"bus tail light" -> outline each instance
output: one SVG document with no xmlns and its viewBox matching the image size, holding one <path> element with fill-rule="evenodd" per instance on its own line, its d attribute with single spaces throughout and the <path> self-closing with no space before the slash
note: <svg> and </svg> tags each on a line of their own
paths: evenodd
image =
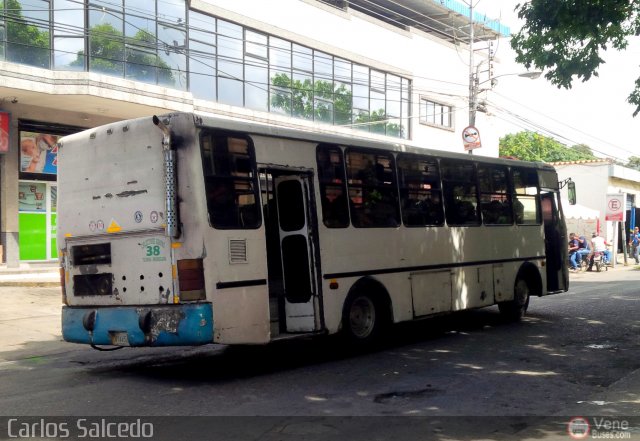
<svg viewBox="0 0 640 441">
<path fill-rule="evenodd" d="M 203 259 L 184 259 L 177 261 L 178 278 L 180 293 L 180 300 L 187 301 L 204 300 L 206 296 L 204 280 Z"/>
<path fill-rule="evenodd" d="M 59 267 L 60 279 L 60 283 L 62 294 L 62 302 L 63 304 L 68 306 L 68 304 L 66 292 L 66 287 L 65 283 L 66 279 L 65 271 L 63 267 Z"/>
</svg>

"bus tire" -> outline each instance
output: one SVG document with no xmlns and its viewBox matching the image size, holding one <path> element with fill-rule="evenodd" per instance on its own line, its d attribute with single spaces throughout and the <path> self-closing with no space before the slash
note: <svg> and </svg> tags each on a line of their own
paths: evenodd
<svg viewBox="0 0 640 441">
<path fill-rule="evenodd" d="M 498 304 L 500 313 L 506 321 L 513 322 L 520 321 L 525 314 L 529 304 L 529 301 L 532 290 L 531 285 L 528 278 L 519 275 L 514 285 L 514 297 L 512 301 L 502 302 Z"/>
<path fill-rule="evenodd" d="M 344 305 L 342 320 L 342 333 L 347 343 L 362 347 L 368 347 L 380 342 L 389 323 L 388 314 L 384 306 L 384 302 L 380 295 L 370 293 L 359 290 L 355 290 L 348 295 Z"/>
</svg>

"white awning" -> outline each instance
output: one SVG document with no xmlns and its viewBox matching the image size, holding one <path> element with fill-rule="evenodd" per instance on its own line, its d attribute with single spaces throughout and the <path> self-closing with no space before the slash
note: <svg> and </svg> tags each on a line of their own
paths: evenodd
<svg viewBox="0 0 640 441">
<path fill-rule="evenodd" d="M 578 204 L 574 205 L 570 205 L 568 200 L 563 199 L 562 202 L 563 211 L 566 218 L 585 219 L 595 219 L 599 218 L 600 214 L 599 210 L 592 209 L 588 207 Z"/>
</svg>

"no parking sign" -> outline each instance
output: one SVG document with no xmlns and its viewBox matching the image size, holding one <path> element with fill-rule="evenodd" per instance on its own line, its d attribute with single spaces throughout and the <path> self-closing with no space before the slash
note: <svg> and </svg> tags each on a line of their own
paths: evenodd
<svg viewBox="0 0 640 441">
<path fill-rule="evenodd" d="M 473 149 L 482 147 L 481 143 L 479 130 L 473 126 L 468 126 L 463 130 L 462 135 L 464 147 L 465 150 L 468 151 Z"/>
</svg>

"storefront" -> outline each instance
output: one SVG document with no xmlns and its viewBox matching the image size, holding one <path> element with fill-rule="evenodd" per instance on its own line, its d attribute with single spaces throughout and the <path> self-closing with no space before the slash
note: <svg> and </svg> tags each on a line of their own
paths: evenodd
<svg viewBox="0 0 640 441">
<path fill-rule="evenodd" d="M 57 259 L 56 232 L 57 210 L 57 142 L 60 137 L 81 130 L 76 128 L 29 121 L 19 121 L 19 143 L 20 147 L 19 164 L 18 203 L 19 247 L 19 261 L 44 261 Z"/>
<path fill-rule="evenodd" d="M 53 183 L 48 182 L 26 181 L 20 180 L 19 185 L 19 245 L 21 261 L 35 261 L 57 259 L 56 236 L 56 212 L 57 186 Z"/>
</svg>

